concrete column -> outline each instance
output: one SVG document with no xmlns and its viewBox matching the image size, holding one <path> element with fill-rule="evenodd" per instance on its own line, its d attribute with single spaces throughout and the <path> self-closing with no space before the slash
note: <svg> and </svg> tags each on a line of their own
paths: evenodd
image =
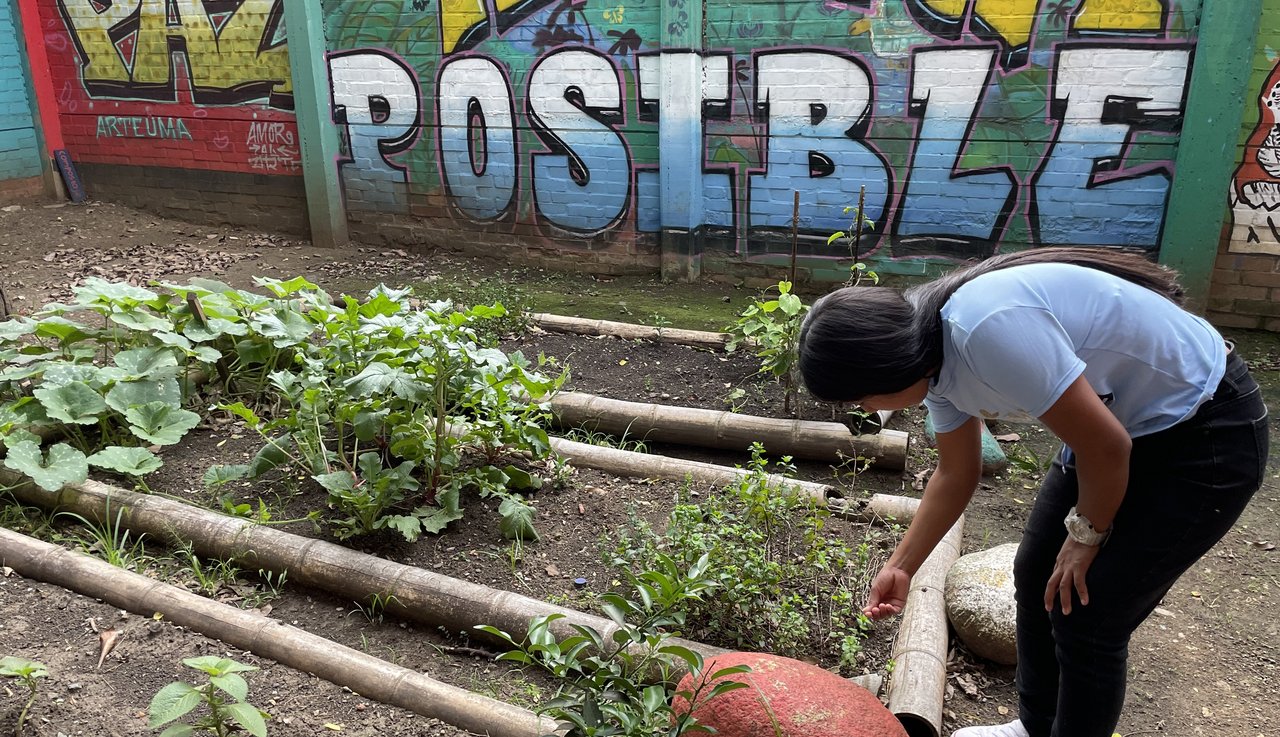
<svg viewBox="0 0 1280 737">
<path fill-rule="evenodd" d="M 662 46 L 659 71 L 660 86 L 659 125 L 659 172 L 661 216 L 662 279 L 674 281 L 693 281 L 700 275 L 703 241 L 704 204 L 702 186 L 703 134 L 702 107 L 702 38 L 703 0 L 663 0 L 660 21 Z"/>
<path fill-rule="evenodd" d="M 1227 203 L 1227 195 L 1236 158 L 1245 101 L 1251 98 L 1248 87 L 1261 13 L 1261 0 L 1204 0 L 1188 96 L 1176 162 L 1175 176 L 1165 216 L 1159 261 L 1178 270 L 1188 294 L 1188 306 L 1202 311 L 1207 301 Z"/>
<path fill-rule="evenodd" d="M 332 121 L 329 80 L 321 3 L 304 0 L 284 0 L 285 23 L 288 29 L 288 50 L 293 83 L 295 111 L 298 130 L 312 244 L 323 247 L 345 246 L 350 242 L 337 164 L 339 147 L 337 130 Z"/>
</svg>

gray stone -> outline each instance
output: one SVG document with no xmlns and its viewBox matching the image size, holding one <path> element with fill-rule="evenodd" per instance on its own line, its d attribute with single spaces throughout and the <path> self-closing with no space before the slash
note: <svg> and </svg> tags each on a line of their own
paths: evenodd
<svg viewBox="0 0 1280 737">
<path fill-rule="evenodd" d="M 944 593 L 947 616 L 961 641 L 975 654 L 998 663 L 1009 665 L 1015 664 L 1017 659 L 1015 633 L 1016 605 L 1014 596 L 1013 563 L 1019 545 L 1011 543 L 960 557 L 948 573 Z"/>
</svg>

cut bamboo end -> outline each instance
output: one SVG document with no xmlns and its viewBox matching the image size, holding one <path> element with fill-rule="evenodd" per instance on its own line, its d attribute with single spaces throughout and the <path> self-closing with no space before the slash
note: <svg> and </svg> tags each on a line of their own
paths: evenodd
<svg viewBox="0 0 1280 737">
<path fill-rule="evenodd" d="M 855 436 L 840 423 L 776 419 L 721 411 L 616 400 L 578 392 L 561 392 L 551 399 L 549 406 L 558 425 L 565 428 L 585 427 L 620 436 L 637 437 L 649 441 L 744 451 L 757 441 L 762 442 L 769 453 L 811 460 L 839 462 L 852 458 L 865 458 L 873 461 L 874 467 L 897 471 L 905 468 L 909 437 L 902 431 L 884 430 L 875 434 Z"/>
<path fill-rule="evenodd" d="M 444 683 L 267 617 L 214 601 L 75 552 L 0 528 L 0 559 L 24 577 L 45 581 L 147 617 L 158 612 L 171 622 L 303 672 L 310 673 L 366 697 L 448 723 L 473 733 L 502 737 L 535 737 L 557 733 L 556 722 L 527 710 Z"/>
<path fill-rule="evenodd" d="M 945 612 L 944 591 L 946 574 L 959 556 L 964 520 L 961 516 L 925 561 L 912 579 L 898 634 L 891 656 L 895 664 L 888 691 L 888 707 L 898 718 L 911 737 L 940 737 L 946 680 L 946 663 L 948 648 L 948 623 Z"/>
<path fill-rule="evenodd" d="M 718 350 L 724 350 L 731 338 L 727 333 L 673 328 L 662 328 L 615 321 L 590 319 L 544 313 L 532 313 L 529 318 L 535 325 L 547 331 L 594 336 L 605 335 L 630 340 L 645 340 Z"/>
</svg>

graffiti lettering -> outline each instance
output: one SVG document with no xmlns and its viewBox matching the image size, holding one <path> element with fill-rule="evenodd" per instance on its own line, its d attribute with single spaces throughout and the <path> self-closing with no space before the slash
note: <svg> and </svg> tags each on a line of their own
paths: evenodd
<svg viewBox="0 0 1280 737">
<path fill-rule="evenodd" d="M 295 171 L 300 165 L 299 154 L 293 130 L 283 122 L 251 122 L 246 142 L 250 155 L 248 162 L 252 168 L 268 171 Z"/>
<path fill-rule="evenodd" d="M 265 99 L 276 107 L 292 108 L 291 78 L 283 31 L 281 0 L 64 0 L 58 0 L 82 64 L 81 77 L 87 93 L 95 97 L 165 101 L 179 101 L 180 93 L 189 94 L 195 104 L 232 104 Z M 186 57 L 180 66 L 171 61 L 175 53 Z"/>
<path fill-rule="evenodd" d="M 571 49 L 550 53 L 531 69 L 526 101 L 530 123 L 550 153 L 532 155 L 534 201 L 539 215 L 558 227 L 582 233 L 595 233 L 606 229 L 623 217 L 630 198 L 631 158 L 626 145 L 610 123 L 621 122 L 623 95 L 619 73 L 607 57 L 593 50 Z"/>
<path fill-rule="evenodd" d="M 765 174 L 752 174 L 748 196 L 750 228 L 786 229 L 792 222 L 792 191 L 800 191 L 802 201 L 808 203 L 805 230 L 830 233 L 843 228 L 848 220 L 843 208 L 856 203 L 860 184 L 866 186 L 866 215 L 880 225 L 893 186 L 888 165 L 865 140 L 873 104 L 871 78 L 860 62 L 840 54 L 807 52 L 769 53 L 757 56 L 755 104 L 768 124 L 768 143 Z M 799 74 L 808 82 L 797 83 Z"/>
<path fill-rule="evenodd" d="M 1189 48 L 1164 47 L 1125 48 L 1073 45 L 1061 51 L 1054 73 L 1050 115 L 1060 124 L 1052 151 L 1032 183 L 1032 225 L 1038 242 L 1148 247 L 1157 247 L 1172 172 L 1164 161 L 1128 160 L 1136 131 L 1174 131 L 1180 126 L 1190 58 Z"/>
<path fill-rule="evenodd" d="M 963 172 L 959 168 L 961 145 L 969 139 L 980 97 L 987 88 L 995 67 L 997 50 L 993 47 L 955 50 L 929 50 L 918 52 L 915 57 L 910 92 L 909 115 L 920 120 L 910 172 L 896 221 L 896 234 L 904 236 L 945 236 L 989 243 L 998 241 L 1016 198 L 1016 180 L 1007 167 Z M 955 207 L 956 203 L 963 203 L 959 215 L 943 226 L 934 213 Z"/>
<path fill-rule="evenodd" d="M 437 88 L 441 167 L 452 204 L 474 220 L 487 221 L 501 218 L 515 203 L 518 176 L 514 102 L 506 78 L 494 62 L 479 57 L 451 59 L 441 70 Z"/>
<path fill-rule="evenodd" d="M 347 157 L 340 165 L 345 173 L 347 166 L 358 172 L 358 176 L 343 176 L 344 186 L 349 190 L 361 190 L 362 194 L 356 198 L 364 201 L 393 203 L 401 200 L 403 193 L 399 191 L 408 180 L 407 168 L 391 161 L 387 157 L 408 150 L 420 134 L 421 114 L 417 80 L 412 70 L 401 61 L 381 51 L 362 50 L 329 55 L 334 120 L 343 128 Z"/>
<path fill-rule="evenodd" d="M 98 116 L 97 123 L 96 138 L 110 137 L 119 138 L 151 138 L 181 140 L 192 140 L 193 137 L 182 118 L 143 116 Z"/>
</svg>

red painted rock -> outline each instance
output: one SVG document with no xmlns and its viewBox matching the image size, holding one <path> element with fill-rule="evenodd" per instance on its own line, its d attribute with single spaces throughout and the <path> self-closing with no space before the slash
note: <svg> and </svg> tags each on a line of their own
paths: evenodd
<svg viewBox="0 0 1280 737">
<path fill-rule="evenodd" d="M 724 693 L 702 704 L 693 714 L 700 722 L 715 729 L 720 737 L 907 737 L 907 733 L 895 717 L 866 689 L 814 665 L 783 657 L 757 653 L 729 653 L 707 661 L 704 673 L 710 674 L 727 667 L 743 664 L 750 665 L 752 672 L 725 676 L 727 680 L 746 682 L 750 686 Z M 677 713 L 685 713 L 689 707 L 687 700 L 677 697 L 674 704 Z M 693 690 L 693 680 L 687 674 L 678 686 L 680 690 Z"/>
</svg>

